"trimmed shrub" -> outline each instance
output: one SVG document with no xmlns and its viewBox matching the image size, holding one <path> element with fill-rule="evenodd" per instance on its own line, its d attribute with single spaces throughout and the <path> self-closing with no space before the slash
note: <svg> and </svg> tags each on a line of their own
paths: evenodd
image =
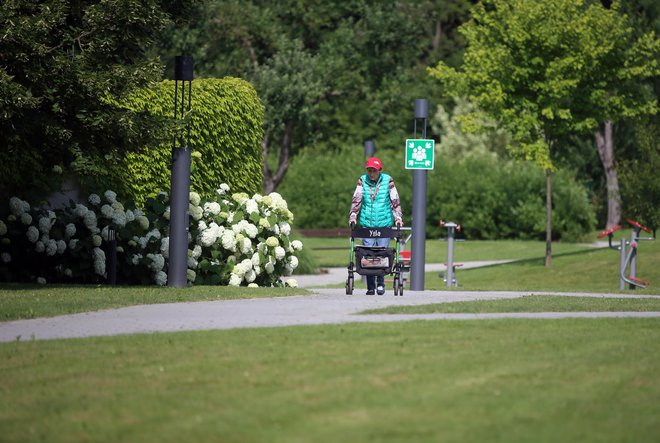
<svg viewBox="0 0 660 443">
<path fill-rule="evenodd" d="M 504 161 L 485 156 L 462 161 L 438 159 L 436 169 L 428 172 L 427 205 L 427 238 L 436 238 L 447 233 L 437 225 L 440 219 L 451 220 L 461 224 L 465 235 L 472 239 L 500 239 L 504 238 L 545 239 L 545 172 L 530 163 Z M 361 148 L 343 149 L 336 153 L 317 154 L 308 149 L 293 159 L 289 172 L 279 189 L 296 215 L 297 226 L 301 228 L 331 228 L 347 226 L 351 199 L 358 177 L 364 173 L 364 158 Z M 595 227 L 595 216 L 584 187 L 575 181 L 567 170 L 553 173 L 553 239 L 578 240 L 582 234 L 590 232 Z M 377 153 L 385 166 L 384 171 L 393 176 L 401 198 L 405 224 L 410 225 L 412 200 L 412 171 L 405 170 L 402 152 L 382 151 Z"/>
<path fill-rule="evenodd" d="M 262 191 L 263 177 L 261 145 L 264 108 L 251 84 L 241 79 L 228 77 L 221 79 L 194 79 L 192 86 L 192 107 L 190 115 L 190 147 L 192 152 L 191 187 L 204 196 L 210 196 L 221 183 L 226 183 L 234 190 L 251 194 Z M 173 141 L 153 146 L 149 146 L 137 152 L 129 152 L 117 158 L 107 167 L 106 172 L 92 184 L 97 188 L 113 188 L 120 194 L 140 205 L 144 203 L 147 197 L 156 195 L 158 191 L 170 188 L 170 167 Z M 164 81 L 136 91 L 123 105 L 138 112 L 147 112 L 160 117 L 172 117 L 174 81 Z"/>
</svg>

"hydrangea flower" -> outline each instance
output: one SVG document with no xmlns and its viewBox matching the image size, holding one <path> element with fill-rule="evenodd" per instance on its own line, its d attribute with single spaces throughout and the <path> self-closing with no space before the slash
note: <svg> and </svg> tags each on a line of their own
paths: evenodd
<svg viewBox="0 0 660 443">
<path fill-rule="evenodd" d="M 106 204 L 102 206 L 100 210 L 102 215 L 106 218 L 111 218 L 114 212 L 114 210 L 110 205 Z"/>
<path fill-rule="evenodd" d="M 26 213 L 21 214 L 20 218 L 22 223 L 26 225 L 30 225 L 32 222 L 32 217 L 29 213 L 25 212 Z"/>
<path fill-rule="evenodd" d="M 256 201 L 252 199 L 248 199 L 245 204 L 246 206 L 246 210 L 248 214 L 256 213 L 260 212 L 259 211 L 258 205 Z"/>
<path fill-rule="evenodd" d="M 46 248 L 45 251 L 48 256 L 52 256 L 56 254 L 57 252 L 57 243 L 54 239 L 50 239 L 46 245 L 45 244 Z"/>
<path fill-rule="evenodd" d="M 39 230 L 34 226 L 30 226 L 27 230 L 26 235 L 29 241 L 33 243 L 37 242 L 39 238 Z"/>
<path fill-rule="evenodd" d="M 97 275 L 104 276 L 106 271 L 106 259 L 104 251 L 97 247 L 93 249 L 92 254 L 93 262 L 94 266 L 94 270 Z"/>
<path fill-rule="evenodd" d="M 231 286 L 239 286 L 242 280 L 242 278 L 237 275 L 231 272 L 229 282 L 228 284 Z"/>
<path fill-rule="evenodd" d="M 104 196 L 109 203 L 114 203 L 118 200 L 116 200 L 117 195 L 114 191 L 108 190 L 104 193 Z"/>
<path fill-rule="evenodd" d="M 53 220 L 47 217 L 43 217 L 38 220 L 38 225 L 39 231 L 43 233 L 43 234 L 47 234 L 51 231 L 50 230 L 53 225 Z"/>
<path fill-rule="evenodd" d="M 271 236 L 269 237 L 268 237 L 266 241 L 266 245 L 270 247 L 275 247 L 279 245 L 279 239 L 278 241 L 277 237 Z"/>
<path fill-rule="evenodd" d="M 219 203 L 215 202 L 206 202 L 203 207 L 204 215 L 218 215 L 221 211 L 221 207 Z"/>
<path fill-rule="evenodd" d="M 190 204 L 194 206 L 198 206 L 200 203 L 201 199 L 199 194 L 193 191 L 192 190 L 189 194 L 189 198 Z"/>
<path fill-rule="evenodd" d="M 161 254 L 164 258 L 169 258 L 169 237 L 163 237 L 161 240 L 160 250 Z"/>
<path fill-rule="evenodd" d="M 58 240 L 57 243 L 57 253 L 61 255 L 62 254 L 64 253 L 67 247 L 66 242 L 63 240 Z"/>
<path fill-rule="evenodd" d="M 93 235 L 92 236 L 92 244 L 96 247 L 100 247 L 102 243 L 102 237 L 99 235 L 95 235 L 97 234 Z"/>
<path fill-rule="evenodd" d="M 293 279 L 288 279 L 285 283 L 286 286 L 294 288 L 298 287 L 298 283 L 297 280 Z"/>
<path fill-rule="evenodd" d="M 163 286 L 167 284 L 167 275 L 164 271 L 159 271 L 155 274 L 154 279 L 156 284 L 160 286 Z"/>
<path fill-rule="evenodd" d="M 69 239 L 74 236 L 76 232 L 76 228 L 74 224 L 72 223 L 70 223 L 66 225 L 65 230 L 65 236 L 68 240 Z"/>
<path fill-rule="evenodd" d="M 30 210 L 30 205 L 26 202 L 17 197 L 11 197 L 10 200 L 9 205 L 11 213 L 17 217 Z"/>
<path fill-rule="evenodd" d="M 96 194 L 90 194 L 88 198 L 88 202 L 93 205 L 96 206 L 100 204 L 101 202 L 101 197 Z"/>
<path fill-rule="evenodd" d="M 10 263 L 11 261 L 11 256 L 9 253 L 3 252 L 4 253 L 0 254 L 0 258 L 3 263 Z"/>
<path fill-rule="evenodd" d="M 150 226 L 150 223 L 147 217 L 143 216 L 140 216 L 136 219 L 138 219 L 138 223 L 139 223 L 143 230 L 147 230 Z"/>
<path fill-rule="evenodd" d="M 5 221 L 0 220 L 0 236 L 2 236 L 6 235 L 8 231 L 7 230 L 7 225 L 3 222 Z"/>
</svg>

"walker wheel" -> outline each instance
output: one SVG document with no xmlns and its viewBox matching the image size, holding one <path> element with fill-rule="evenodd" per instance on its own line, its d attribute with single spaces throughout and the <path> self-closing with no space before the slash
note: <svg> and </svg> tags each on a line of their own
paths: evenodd
<svg viewBox="0 0 660 443">
<path fill-rule="evenodd" d="M 347 279 L 346 284 L 346 294 L 348 295 L 352 295 L 353 291 L 354 283 L 354 278 L 351 274 Z"/>
</svg>

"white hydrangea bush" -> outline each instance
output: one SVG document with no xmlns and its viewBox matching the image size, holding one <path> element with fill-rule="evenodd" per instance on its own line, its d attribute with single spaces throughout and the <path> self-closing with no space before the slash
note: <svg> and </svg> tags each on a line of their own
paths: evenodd
<svg viewBox="0 0 660 443">
<path fill-rule="evenodd" d="M 108 272 L 107 246 L 114 235 L 117 246 L 117 281 L 126 284 L 166 284 L 169 254 L 169 197 L 165 192 L 148 199 L 143 210 L 119 201 L 115 192 L 109 190 L 101 195 L 92 193 L 84 203 L 71 202 L 68 207 L 57 210 L 38 208 L 16 197 L 10 198 L 5 219 L 0 219 L 0 280 L 9 281 L 104 283 Z M 243 193 L 230 193 L 230 187 L 223 183 L 212 198 L 204 199 L 194 192 L 190 192 L 189 220 L 188 279 L 189 283 L 243 286 L 282 286 L 280 277 L 291 275 L 298 265 L 297 251 L 303 250 L 302 242 L 289 239 L 293 215 L 288 209 L 286 201 L 277 193 L 249 196 Z"/>
<path fill-rule="evenodd" d="M 231 193 L 227 185 L 223 184 L 211 199 L 203 199 L 191 192 L 190 207 L 190 230 L 189 269 L 196 272 L 196 283 L 211 284 L 226 284 L 234 286 L 282 286 L 280 277 L 291 275 L 299 263 L 295 253 L 304 247 L 299 240 L 290 241 L 291 227 L 294 217 L 281 195 L 275 192 L 265 196 L 258 194 L 250 196 L 244 193 Z"/>
</svg>

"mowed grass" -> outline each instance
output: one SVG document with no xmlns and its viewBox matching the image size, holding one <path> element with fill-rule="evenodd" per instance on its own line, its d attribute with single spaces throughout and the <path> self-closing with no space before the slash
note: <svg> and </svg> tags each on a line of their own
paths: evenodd
<svg viewBox="0 0 660 443">
<path fill-rule="evenodd" d="M 45 317 L 114 308 L 125 306 L 145 304 L 203 301 L 299 295 L 310 294 L 306 290 L 299 288 L 256 288 L 216 286 L 196 286 L 185 288 L 176 288 L 149 286 L 138 287 L 108 286 L 39 285 L 3 284 L 0 288 L 0 321 Z"/>
<path fill-rule="evenodd" d="M 660 352 L 660 319 L 600 319 L 522 320 L 444 321 L 338 325 L 142 335 L 66 340 L 0 343 L 0 395 L 0 425 L 2 442 L 82 442 L 86 441 L 159 442 L 201 441 L 210 442 L 481 442 L 656 442 L 660 431 Z"/>
<path fill-rule="evenodd" d="M 545 243 L 537 241 L 509 240 L 487 241 L 455 241 L 455 261 L 512 260 L 520 260 L 543 257 L 545 253 Z M 305 247 L 309 249 L 317 263 L 322 267 L 347 267 L 350 254 L 350 238 L 321 238 L 311 237 L 301 239 Z M 428 239 L 425 245 L 427 263 L 447 263 L 447 242 L 439 239 Z M 554 253 L 558 255 L 583 251 L 592 250 L 594 246 L 578 243 L 554 243 L 553 248 Z M 410 241 L 405 249 L 411 250 Z M 361 244 L 360 240 L 356 240 L 355 244 Z M 391 242 L 390 246 L 394 248 L 394 242 Z"/>
<path fill-rule="evenodd" d="M 545 267 L 543 258 L 529 259 L 513 263 L 475 269 L 457 270 L 457 277 L 459 285 L 458 289 L 469 290 L 495 290 L 583 292 L 619 292 L 619 252 L 605 248 L 553 256 L 551 267 Z M 636 289 L 634 293 L 643 294 L 660 294 L 660 242 L 643 242 L 639 249 L 637 265 L 637 277 L 652 283 L 645 289 Z M 425 289 L 446 289 L 446 283 L 440 278 L 439 273 L 425 273 Z"/>
<path fill-rule="evenodd" d="M 637 312 L 660 311 L 660 298 L 620 298 L 598 297 L 548 296 L 532 296 L 507 299 L 470 301 L 441 303 L 412 306 L 391 306 L 386 308 L 364 311 L 365 314 L 416 314 L 439 313 L 508 313 L 531 312 L 623 312 L 630 311 Z"/>
<path fill-rule="evenodd" d="M 551 292 L 598 292 L 619 293 L 619 252 L 608 248 L 595 248 L 591 245 L 574 243 L 552 243 L 553 255 L 551 267 L 546 267 L 544 263 L 545 243 L 536 241 L 468 241 L 455 243 L 454 263 L 499 260 L 515 260 L 514 263 L 496 265 L 474 269 L 457 268 L 458 287 L 448 288 L 443 280 L 444 272 L 429 272 L 425 274 L 424 290 L 458 290 L 495 291 L 499 290 Z M 652 284 L 644 289 L 636 288 L 634 294 L 660 295 L 660 241 L 640 241 L 639 246 L 637 264 L 637 276 Z M 427 240 L 426 245 L 426 263 L 446 263 L 447 243 L 439 240 Z M 348 259 L 348 247 L 343 253 L 344 257 L 342 266 L 346 266 Z M 336 241 L 339 239 L 315 239 L 316 244 L 324 244 L 328 240 Z M 365 287 L 357 277 L 355 284 L 359 291 Z M 617 237 L 624 236 L 628 239 L 631 232 L 627 231 Z M 342 282 L 332 287 L 344 287 Z M 391 284 L 388 283 L 386 289 L 391 292 Z M 621 293 L 632 293 L 627 289 Z"/>
</svg>

